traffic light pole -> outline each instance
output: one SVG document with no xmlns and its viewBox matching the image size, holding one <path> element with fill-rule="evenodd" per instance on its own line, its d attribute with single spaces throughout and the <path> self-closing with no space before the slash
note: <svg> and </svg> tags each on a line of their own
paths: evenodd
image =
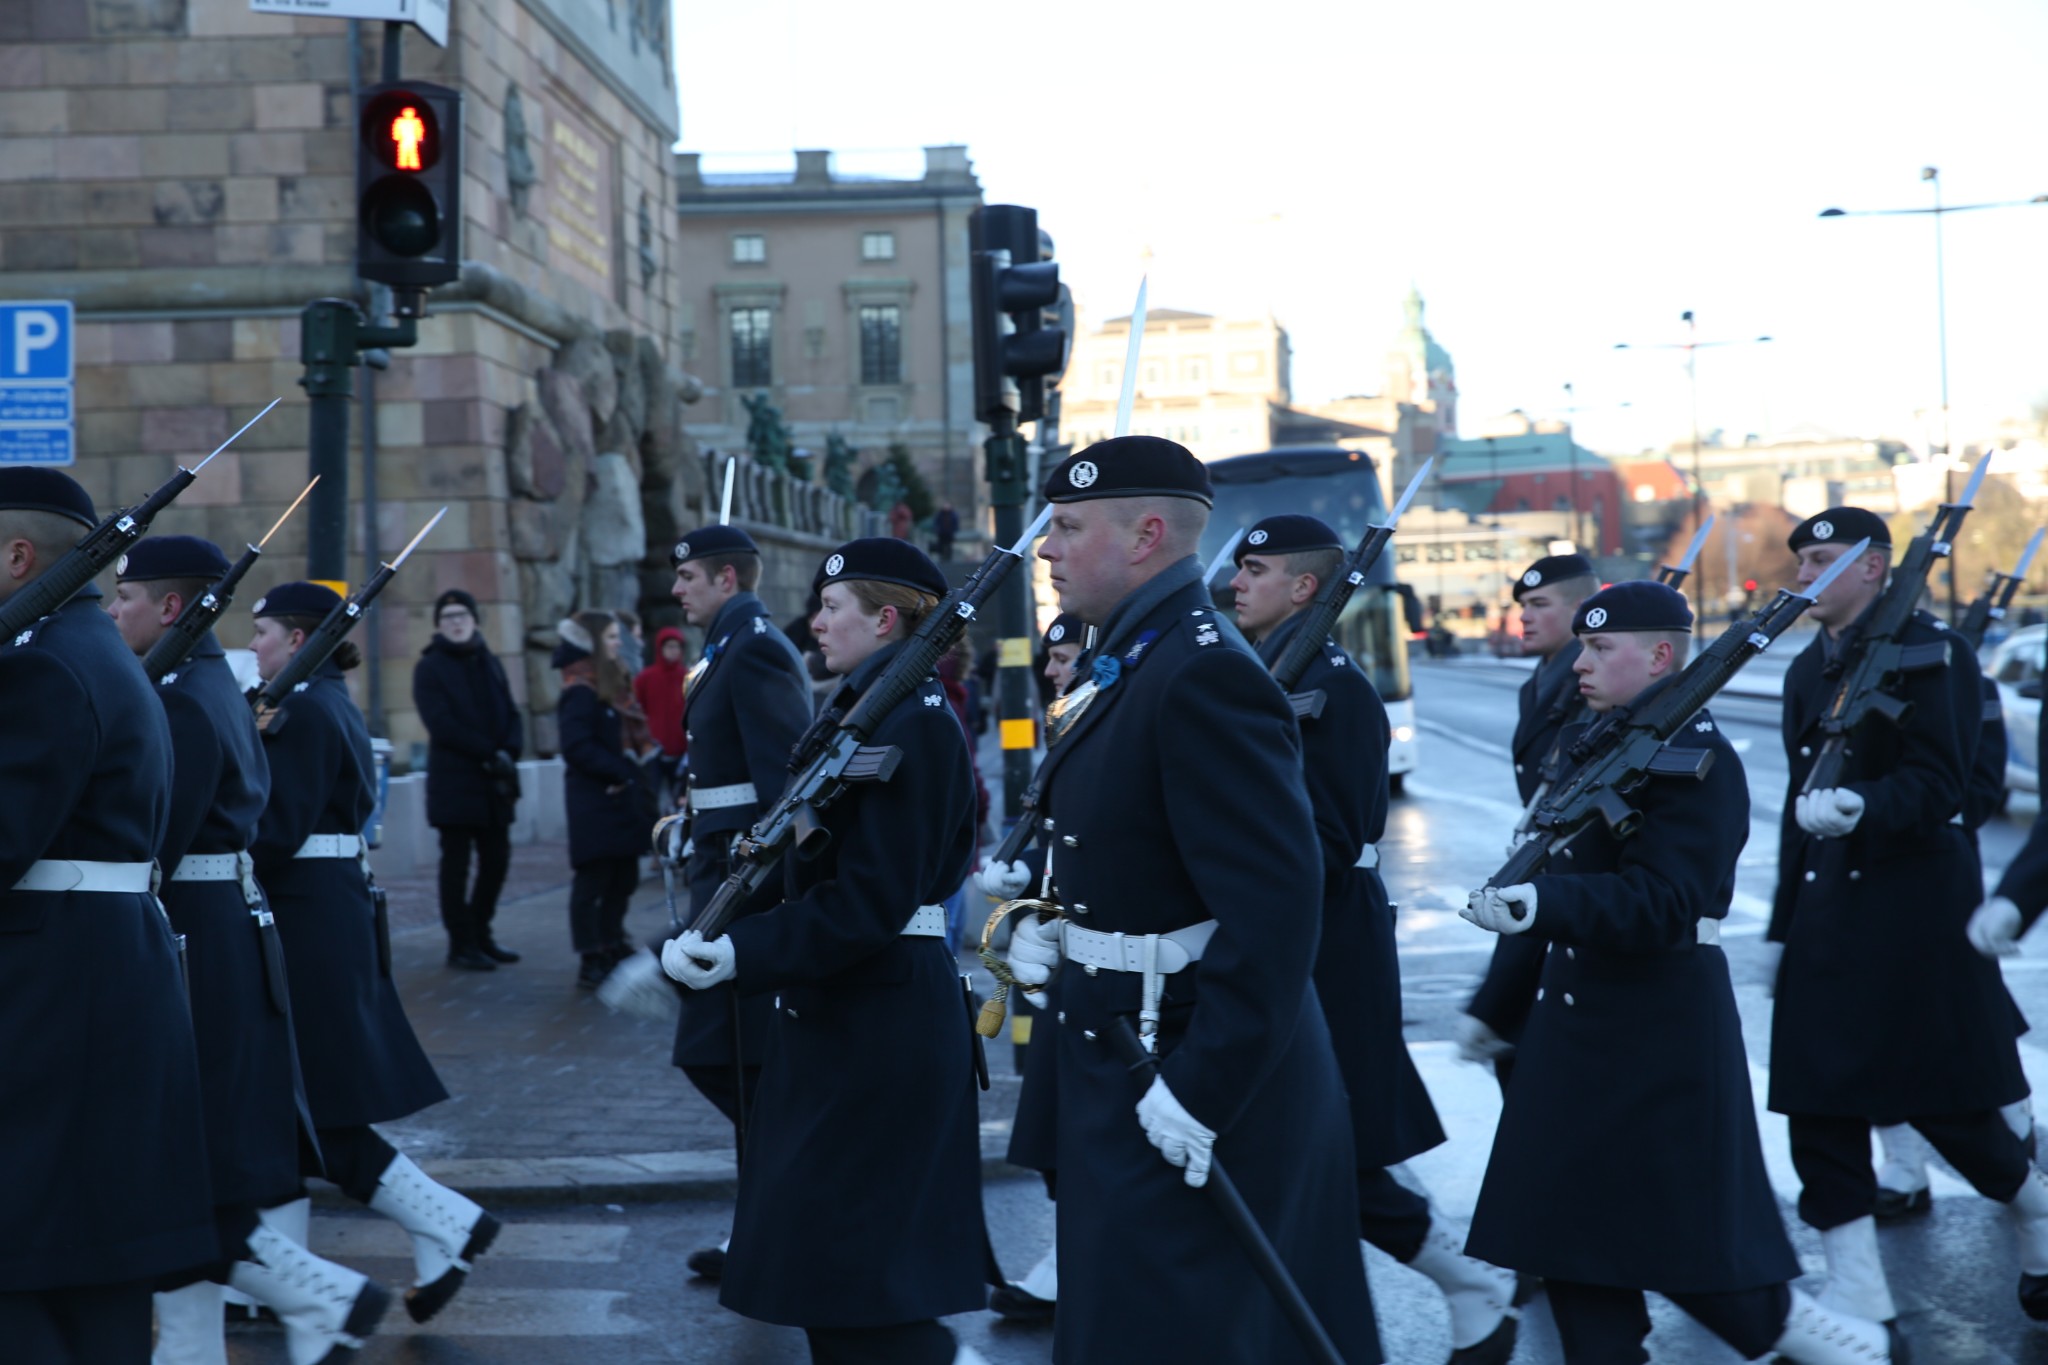
<svg viewBox="0 0 2048 1365">
<path fill-rule="evenodd" d="M 409 347 L 417 343 L 417 321 L 405 316 L 393 327 L 367 324 L 351 300 L 328 298 L 314 301 L 301 312 L 301 348 L 304 373 L 300 382 L 309 398 L 308 476 L 320 480 L 309 499 L 307 577 L 347 594 L 348 451 L 354 371 L 363 349 Z"/>
<path fill-rule="evenodd" d="M 996 596 L 995 623 L 998 637 L 997 710 L 1003 757 L 1004 814 L 1011 823 L 1021 814 L 1023 795 L 1031 780 L 1037 736 L 1031 699 L 1033 672 L 1033 636 L 1030 601 L 1031 567 L 1027 562 L 1000 583 Z M 1013 544 L 1022 536 L 1027 485 L 1027 447 L 1012 413 L 998 414 L 984 447 L 996 544 Z"/>
</svg>

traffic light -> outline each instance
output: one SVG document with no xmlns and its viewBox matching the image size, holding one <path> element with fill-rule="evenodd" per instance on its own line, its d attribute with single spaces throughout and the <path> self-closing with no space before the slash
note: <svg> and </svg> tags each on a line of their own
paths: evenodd
<svg viewBox="0 0 2048 1365">
<path fill-rule="evenodd" d="M 418 290 L 455 281 L 460 273 L 462 98 L 459 91 L 424 82 L 375 85 L 360 92 L 357 108 L 359 144 L 357 160 L 358 220 L 357 272 L 360 277 L 402 290 Z"/>
<path fill-rule="evenodd" d="M 1049 243 L 1038 230 L 1035 209 L 997 204 L 975 211 L 970 220 L 973 326 L 977 418 L 993 425 L 1003 413 L 1013 413 L 1015 422 L 1037 421 L 1043 417 L 1046 385 L 1063 371 L 1067 358 L 1068 334 L 1056 321 L 1050 326 L 1045 313 L 1061 304 L 1058 265 L 1049 259 Z"/>
</svg>

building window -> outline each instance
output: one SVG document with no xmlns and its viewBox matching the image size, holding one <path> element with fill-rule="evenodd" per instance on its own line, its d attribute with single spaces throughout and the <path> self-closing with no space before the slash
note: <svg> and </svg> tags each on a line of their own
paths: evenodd
<svg viewBox="0 0 2048 1365">
<path fill-rule="evenodd" d="M 861 364 L 861 382 L 865 385 L 893 385 L 901 383 L 901 311 L 898 305 L 862 305 L 859 309 Z"/>
<path fill-rule="evenodd" d="M 757 388 L 772 385 L 772 310 L 765 307 L 734 308 L 731 315 L 732 383 L 735 388 Z"/>
<path fill-rule="evenodd" d="M 1141 382 L 1149 386 L 1159 384 L 1161 377 L 1161 365 L 1156 362 L 1146 362 L 1141 369 Z"/>
<path fill-rule="evenodd" d="M 1404 544 L 1396 542 L 1395 547 L 1395 553 L 1396 563 L 1402 564 L 1413 563 L 1417 557 L 1417 547 L 1411 543 Z"/>
<path fill-rule="evenodd" d="M 1204 383 L 1206 379 L 1206 362 L 1201 359 L 1195 358 L 1182 361 L 1182 377 L 1185 382 L 1196 385 Z"/>
<path fill-rule="evenodd" d="M 1245 376 L 1256 376 L 1263 373 L 1264 365 L 1262 356 L 1257 353 L 1234 353 L 1231 358 L 1231 370 L 1234 375 Z"/>
<path fill-rule="evenodd" d="M 889 231 L 863 232 L 861 236 L 861 260 L 868 262 L 887 262 L 896 260 L 895 234 Z"/>
<path fill-rule="evenodd" d="M 1456 543 L 1433 543 L 1426 546 L 1426 561 L 1432 563 L 1456 562 L 1458 553 Z"/>
<path fill-rule="evenodd" d="M 1116 388 L 1118 384 L 1118 367 L 1113 363 L 1105 363 L 1100 365 L 1098 373 L 1101 386 L 1105 388 Z"/>
<path fill-rule="evenodd" d="M 764 264 L 766 259 L 765 236 L 761 234 L 745 233 L 732 235 L 732 263 L 737 264 Z"/>
<path fill-rule="evenodd" d="M 1498 548 L 1496 544 L 1488 542 L 1476 542 L 1467 544 L 1464 548 L 1464 557 L 1469 562 L 1477 562 L 1494 561 L 1498 559 Z"/>
</svg>

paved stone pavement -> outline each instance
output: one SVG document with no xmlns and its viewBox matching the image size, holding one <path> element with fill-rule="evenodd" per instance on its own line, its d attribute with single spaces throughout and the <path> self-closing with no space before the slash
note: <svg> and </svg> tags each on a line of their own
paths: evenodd
<svg viewBox="0 0 2048 1365">
<path fill-rule="evenodd" d="M 447 968 L 433 875 L 382 880 L 391 902 L 394 971 L 413 1026 L 451 1095 L 450 1100 L 380 1130 L 436 1176 L 489 1202 L 673 1198 L 729 1194 L 736 1181 L 730 1126 L 669 1063 L 670 1028 L 611 1012 L 575 984 L 577 960 L 570 948 L 566 908 L 570 871 L 563 843 L 518 846 L 493 932 L 501 943 L 525 956 L 521 963 L 483 974 Z M 982 1096 L 984 1158 L 999 1164 L 1014 1111 L 1018 1084 L 1007 1039 L 990 1049 L 993 1088 Z M 626 922 L 629 935 L 657 944 L 668 933 L 668 915 L 660 878 L 643 880 Z"/>
</svg>

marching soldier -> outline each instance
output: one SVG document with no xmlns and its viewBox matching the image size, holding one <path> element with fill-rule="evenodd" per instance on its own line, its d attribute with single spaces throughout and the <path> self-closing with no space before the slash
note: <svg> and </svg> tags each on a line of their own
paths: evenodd
<svg viewBox="0 0 2048 1365">
<path fill-rule="evenodd" d="M 1063 612 L 1058 615 L 1046 630 L 1043 643 L 1045 663 L 1041 674 L 1050 686 L 1052 696 L 1057 697 L 1065 693 L 1072 684 L 1076 663 L 1083 651 L 1086 626 L 1078 617 Z"/>
<path fill-rule="evenodd" d="M 1486 930 L 1535 943 L 1544 964 L 1467 1243 L 1472 1254 L 1543 1278 L 1568 1365 L 1647 1362 L 1644 1290 L 1660 1292 L 1750 1360 L 1775 1350 L 1796 1361 L 1846 1365 L 1891 1359 L 1879 1325 L 1825 1308 L 1788 1283 L 1800 1274 L 1763 1164 L 1737 1007 L 1719 936 L 1748 829 L 1747 782 L 1735 751 L 1703 709 L 1668 745 L 1712 755 L 1703 779 L 1652 778 L 1627 796 L 1643 820 L 1634 836 L 1619 841 L 1596 823 L 1529 882 L 1472 892 L 1464 917 Z M 1676 589 L 1650 582 L 1626 582 L 1586 598 L 1574 620 L 1584 650 L 1574 665 L 1586 703 L 1597 713 L 1633 702 L 1680 671 L 1690 642 L 1692 614 Z"/>
<path fill-rule="evenodd" d="M 791 749 L 811 721 L 811 693 L 802 659 L 755 592 L 763 566 L 758 548 L 744 530 L 710 525 L 693 532 L 670 552 L 676 579 L 672 589 L 689 625 L 705 631 L 701 656 L 686 685 L 687 797 L 691 849 L 685 872 L 693 915 L 707 904 L 730 869 L 729 846 L 783 790 Z M 744 997 L 726 987 L 685 994 L 671 1060 L 709 1101 L 743 1134 L 773 1016 L 766 995 Z M 725 1246 L 694 1251 L 686 1262 L 693 1274 L 715 1281 L 722 1278 Z M 746 910 L 756 913 L 775 904 L 778 898 L 767 892 Z"/>
<path fill-rule="evenodd" d="M 0 1105 L 0 1166 L 9 1173 L 0 1201 L 0 1340 L 9 1359 L 29 1365 L 94 1365 L 145 1360 L 149 1352 L 152 1281 L 216 1257 L 195 1048 L 172 933 L 154 898 L 153 856 L 163 839 L 171 804 L 171 738 L 143 673 L 90 587 L 0 646 L 0 939 L 0 1047 L 4 1047 L 7 1102 Z M 0 469 L 0 602 L 29 586 L 99 521 L 88 494 L 68 476 L 42 468 Z"/>
<path fill-rule="evenodd" d="M 1386 758 L 1391 733 L 1383 704 L 1367 676 L 1334 640 L 1325 640 L 1321 659 L 1300 684 L 1325 698 L 1319 714 L 1301 719 L 1303 765 L 1323 858 L 1323 917 L 1314 978 L 1351 1104 L 1362 1238 L 1436 1282 L 1450 1309 L 1453 1365 L 1500 1365 L 1511 1357 L 1518 1329 L 1511 1310 L 1515 1276 L 1463 1255 L 1464 1236 L 1432 1209 L 1429 1200 L 1395 1178 L 1387 1169 L 1442 1143 L 1444 1132 L 1403 1038 L 1399 965 L 1391 906 L 1378 871 L 1377 840 L 1384 832 L 1389 797 Z M 1322 586 L 1344 568 L 1345 548 L 1331 527 L 1310 515 L 1269 516 L 1251 527 L 1234 556 L 1239 571 L 1232 581 L 1237 621 L 1270 669 L 1285 653 Z"/>
<path fill-rule="evenodd" d="M 270 774 L 254 720 L 216 638 L 209 631 L 183 663 L 160 679 L 155 692 L 169 721 L 174 756 L 171 819 L 157 858 L 164 874 L 161 899 L 174 930 L 184 937 L 220 1260 L 183 1285 L 169 1280 L 156 1296 L 159 1333 L 154 1365 L 210 1365 L 225 1361 L 221 1291 L 238 1261 L 258 1264 L 244 1276 L 297 1340 L 322 1350 L 369 1334 L 388 1306 L 389 1293 L 353 1270 L 322 1260 L 271 1227 L 259 1228 L 259 1212 L 295 1200 L 301 1188 L 301 1141 L 315 1145 L 299 1081 L 283 960 L 248 850 L 270 791 Z M 146 656 L 184 609 L 230 570 L 218 546 L 191 536 L 159 536 L 140 541 L 117 564 L 117 588 L 107 607 L 126 645 L 139 657 Z"/>
<path fill-rule="evenodd" d="M 1971 941 L 1988 957 L 2017 954 L 2019 938 L 2048 907 L 2048 823 L 2038 813 L 2025 844 L 2008 866 L 1995 893 L 1973 915 L 1967 930 Z M 2037 729 L 2037 763 L 2048 758 L 2048 724 Z M 2041 720 L 2048 721 L 2048 690 L 2043 693 Z"/>
<path fill-rule="evenodd" d="M 902 757 L 888 781 L 855 785 L 817 814 L 830 837 L 819 856 L 788 859 L 785 899 L 765 912 L 741 917 L 710 943 L 689 931 L 664 947 L 663 968 L 695 991 L 722 985 L 771 1001 L 773 1021 L 746 1153 L 719 1302 L 751 1318 L 805 1328 L 814 1362 L 940 1365 L 981 1361 L 935 1320 L 985 1304 L 977 1107 L 971 1037 L 955 964 L 944 946 L 944 898 L 963 882 L 976 850 L 976 800 L 965 735 L 936 677 L 929 676 L 880 720 L 868 743 L 897 749 Z M 822 601 L 813 629 L 829 668 L 844 679 L 833 703 L 849 705 L 881 677 L 906 640 L 946 593 L 945 577 L 914 545 L 884 538 L 849 541 L 825 559 L 813 583 Z M 804 1255 L 811 1246 L 860 1250 L 858 1257 Z"/>
<path fill-rule="evenodd" d="M 369 736 L 342 676 L 361 660 L 353 642 L 346 641 L 262 723 L 272 789 L 251 849 L 260 882 L 269 895 L 292 988 L 295 1031 L 306 1094 L 328 1177 L 348 1195 L 403 1226 L 413 1243 L 417 1282 L 404 1294 L 408 1313 L 417 1323 L 429 1320 L 459 1291 L 475 1258 L 491 1245 L 499 1221 L 464 1196 L 431 1180 L 410 1158 L 397 1152 L 371 1125 L 410 1115 L 448 1096 L 411 1029 L 390 973 L 388 922 L 368 876 L 367 848 L 361 836 L 375 802 Z M 281 584 L 256 603 L 251 648 L 263 679 L 276 677 L 341 598 L 328 587 L 304 581 Z"/>
<path fill-rule="evenodd" d="M 1182 445 L 1140 435 L 1101 442 L 1062 461 L 1044 485 L 1056 512 L 1041 550 L 1063 609 L 1101 626 L 1091 677 L 1097 692 L 1040 768 L 1041 816 L 1065 918 L 1015 929 L 1010 969 L 1026 985 L 1052 981 L 1057 1028 L 1060 1306 L 1054 1351 L 1065 1365 L 1138 1360 L 1301 1361 L 1304 1349 L 1214 1207 L 1188 1187 L 1205 1184 L 1212 1159 L 1226 1158 L 1239 1191 L 1345 1360 L 1371 1363 L 1382 1358 L 1358 1250 L 1354 1150 L 1336 1062 L 1312 977 L 1322 898 L 1321 856 L 1301 777 L 1298 734 L 1287 701 L 1232 625 L 1213 611 L 1194 552 L 1212 501 L 1206 468 Z M 1163 1062 L 1149 1088 L 1137 1087 L 1107 1037 L 1135 1025 Z"/>
<path fill-rule="evenodd" d="M 1593 566 L 1583 555 L 1574 553 L 1538 559 L 1513 582 L 1511 590 L 1521 613 L 1523 652 L 1537 656 L 1538 664 L 1518 693 L 1518 719 L 1511 746 L 1518 799 L 1526 805 L 1562 761 L 1557 742 L 1565 726 L 1584 712 L 1573 670 L 1581 649 L 1571 627 L 1578 606 L 1601 587 Z M 1503 1091 L 1512 1075 L 1515 1042 L 1531 1007 L 1541 962 L 1527 941 L 1505 936 L 1497 944 L 1487 975 L 1457 1023 L 1458 1045 L 1467 1061 L 1492 1061 Z"/>
<path fill-rule="evenodd" d="M 1911 707 L 1898 726 L 1875 716 L 1852 733 L 1839 786 L 1803 793 L 1824 739 L 1820 723 L 1856 643 L 1856 629 L 1885 590 L 1892 542 L 1884 520 L 1863 509 L 1837 506 L 1799 523 L 1788 540 L 1806 585 L 1865 535 L 1872 547 L 1808 609 L 1823 630 L 1786 673 L 1783 735 L 1790 769 L 1770 938 L 1783 943 L 1773 1021 L 1769 1108 L 1787 1116 L 1793 1161 L 1802 1181 L 1800 1216 L 1821 1231 L 1829 1268 L 1828 1304 L 1882 1322 L 1896 1316 L 1874 1233 L 1876 1184 L 1869 1157 L 1870 1122 L 1908 1121 L 1977 1191 L 2014 1209 L 2020 1246 L 2020 1302 L 2029 1316 L 2048 1319 L 2048 1183 L 1999 1111 L 2027 1093 L 2016 1055 L 2014 1012 L 1995 965 L 1971 951 L 1964 929 L 1982 888 L 1962 813 L 1983 710 L 1975 663 L 1966 645 L 1932 617 L 1917 615 L 1904 642 L 1925 664 L 1900 675 L 1898 698 Z"/>
</svg>

